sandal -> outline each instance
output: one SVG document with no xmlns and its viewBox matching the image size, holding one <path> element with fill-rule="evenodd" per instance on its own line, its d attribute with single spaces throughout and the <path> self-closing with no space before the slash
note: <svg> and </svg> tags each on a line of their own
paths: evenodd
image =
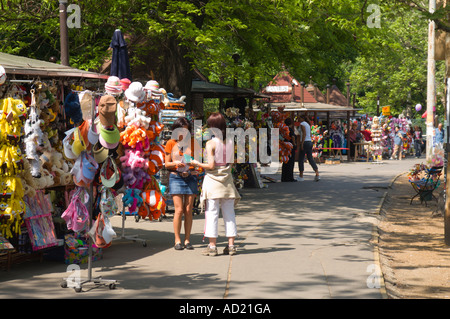
<svg viewBox="0 0 450 319">
<path fill-rule="evenodd" d="M 185 248 L 189 250 L 193 250 L 194 249 L 190 242 L 189 242 L 185 244 Z"/>
<path fill-rule="evenodd" d="M 174 249 L 177 250 L 182 250 L 185 248 L 180 244 L 182 243 L 177 243 L 176 245 L 175 243 Z"/>
</svg>

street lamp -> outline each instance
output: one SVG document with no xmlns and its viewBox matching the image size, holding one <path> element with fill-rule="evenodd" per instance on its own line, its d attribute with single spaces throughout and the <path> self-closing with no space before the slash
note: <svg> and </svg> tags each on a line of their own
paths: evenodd
<svg viewBox="0 0 450 319">
<path fill-rule="evenodd" d="M 67 0 L 59 0 L 59 6 L 60 28 L 60 42 L 61 60 L 61 64 L 67 66 L 69 66 L 69 58 L 68 39 L 67 16 Z"/>
</svg>

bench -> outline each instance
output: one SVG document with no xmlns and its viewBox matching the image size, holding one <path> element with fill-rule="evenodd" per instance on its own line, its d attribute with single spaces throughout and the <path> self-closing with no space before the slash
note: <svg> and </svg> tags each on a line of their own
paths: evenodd
<svg viewBox="0 0 450 319">
<path fill-rule="evenodd" d="M 423 171 L 424 175 L 425 176 L 419 179 L 409 180 L 412 186 L 416 193 L 411 199 L 410 204 L 411 205 L 413 201 L 418 196 L 422 205 L 423 201 L 427 207 L 427 202 L 432 200 L 433 197 L 437 201 L 437 197 L 433 195 L 434 190 L 440 186 L 440 176 L 442 173 L 443 166 L 428 168 Z"/>
</svg>

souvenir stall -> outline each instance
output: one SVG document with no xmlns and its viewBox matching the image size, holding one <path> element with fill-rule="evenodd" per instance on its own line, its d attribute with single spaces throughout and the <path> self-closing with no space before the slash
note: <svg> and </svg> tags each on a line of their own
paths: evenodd
<svg viewBox="0 0 450 319">
<path fill-rule="evenodd" d="M 78 205 L 81 198 L 80 185 L 85 186 L 91 176 L 90 167 L 95 165 L 82 155 L 85 145 L 80 136 L 86 133 L 93 101 L 85 98 L 82 103 L 73 103 L 75 95 L 78 102 L 86 91 L 83 86 L 96 87 L 104 76 L 55 64 L 1 53 L 0 58 L 2 65 L 1 69 L 0 98 L 2 109 L 0 120 L 1 142 L 1 168 L 0 176 L 4 190 L 1 201 L 0 222 L 0 241 L 2 245 L 0 252 L 0 265 L 7 270 L 16 263 L 27 260 L 45 257 L 49 254 L 56 252 L 58 260 L 68 262 L 86 262 L 87 252 L 87 238 L 78 238 L 77 232 L 88 227 L 88 209 L 86 205 Z M 69 129 L 77 139 L 71 154 L 72 158 L 66 157 L 67 142 L 66 133 Z M 76 158 L 85 159 L 83 180 L 74 178 L 73 171 L 77 169 Z M 80 209 L 78 217 L 64 221 L 66 211 L 70 210 L 75 206 Z M 101 247 L 97 247 L 94 255 L 101 259 Z M 83 196 L 83 204 L 89 198 Z M 79 175 L 82 171 L 78 166 Z"/>
<path fill-rule="evenodd" d="M 377 154 L 380 155 L 381 152 L 381 158 L 389 159 L 391 155 L 394 148 L 394 139 L 397 126 L 404 134 L 403 155 L 413 155 L 413 139 L 411 129 L 412 125 L 411 120 L 401 115 L 399 117 L 387 116 L 374 117 L 369 123 L 374 129 L 374 119 L 378 119 L 378 126 L 377 130 L 380 139 L 375 141 L 378 142 L 380 147 Z"/>
</svg>

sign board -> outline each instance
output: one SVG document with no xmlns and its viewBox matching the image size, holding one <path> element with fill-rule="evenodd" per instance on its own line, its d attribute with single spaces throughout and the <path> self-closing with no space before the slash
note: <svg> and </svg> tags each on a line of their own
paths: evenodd
<svg viewBox="0 0 450 319">
<path fill-rule="evenodd" d="M 266 92 L 271 93 L 286 93 L 290 92 L 292 88 L 288 86 L 267 86 L 266 88 Z"/>
<path fill-rule="evenodd" d="M 391 114 L 390 111 L 390 106 L 386 106 L 382 107 L 382 114 L 385 116 L 389 116 Z"/>
</svg>

